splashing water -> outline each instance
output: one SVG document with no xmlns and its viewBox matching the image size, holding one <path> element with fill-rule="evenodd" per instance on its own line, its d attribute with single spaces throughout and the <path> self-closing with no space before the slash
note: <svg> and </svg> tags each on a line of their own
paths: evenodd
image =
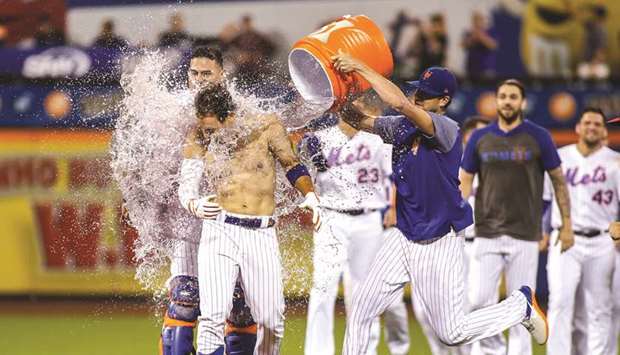
<svg viewBox="0 0 620 355">
<path fill-rule="evenodd" d="M 193 106 L 193 94 L 187 89 L 174 91 L 167 88 L 172 86 L 163 79 L 174 64 L 159 52 L 149 52 L 142 56 L 131 73 L 124 73 L 120 81 L 124 94 L 114 133 L 111 149 L 111 163 L 113 174 L 123 195 L 125 207 L 132 225 L 138 232 L 139 236 L 135 246 L 135 255 L 137 263 L 136 279 L 146 288 L 161 296 L 162 288 L 161 282 L 168 272 L 166 267 L 176 244 L 182 239 L 199 242 L 201 222 L 180 207 L 177 196 L 182 147 L 188 134 L 196 122 Z M 226 172 L 213 168 L 227 165 L 235 139 L 235 133 L 248 133 L 257 127 L 248 121 L 240 119 L 237 127 L 216 132 L 222 139 L 212 139 L 208 149 L 217 160 L 206 169 L 202 194 L 210 194 Z M 282 98 L 262 99 L 239 92 L 232 81 L 229 85 L 233 99 L 239 108 L 238 117 L 271 112 L 279 113 L 281 117 L 294 112 L 304 112 L 304 116 L 316 115 L 316 109 L 303 108 L 303 105 L 282 103 Z M 276 186 L 276 216 L 290 213 L 301 199 L 300 194 L 290 186 L 281 167 L 277 163 Z M 285 261 L 291 270 L 286 273 L 287 277 L 298 277 L 294 263 Z M 305 258 L 295 255 L 296 262 L 311 259 L 309 254 Z M 306 233 L 295 233 L 298 237 L 306 239 Z M 290 127 L 285 117 L 284 124 Z M 309 253 L 310 248 L 303 248 Z M 287 238 L 296 236 L 288 234 Z"/>
</svg>

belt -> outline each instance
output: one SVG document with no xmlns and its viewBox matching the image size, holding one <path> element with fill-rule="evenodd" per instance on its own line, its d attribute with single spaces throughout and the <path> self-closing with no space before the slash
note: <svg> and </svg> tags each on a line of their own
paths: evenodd
<svg viewBox="0 0 620 355">
<path fill-rule="evenodd" d="M 591 229 L 587 229 L 589 230 L 577 230 L 573 231 L 573 234 L 576 235 L 585 237 L 590 238 L 596 237 L 604 233 L 605 233 L 609 232 L 605 230 Z"/>
<path fill-rule="evenodd" d="M 259 218 L 244 218 L 228 215 L 226 215 L 224 219 L 224 223 L 235 225 L 242 227 L 253 229 L 265 228 L 269 228 L 275 226 L 276 222 L 273 218 L 269 217 L 265 225 L 264 221 L 265 221 L 267 217 Z"/>
<path fill-rule="evenodd" d="M 371 213 L 379 210 L 377 209 L 335 209 L 327 207 L 324 207 L 325 209 L 353 216 L 358 216 L 364 214 Z"/>
</svg>

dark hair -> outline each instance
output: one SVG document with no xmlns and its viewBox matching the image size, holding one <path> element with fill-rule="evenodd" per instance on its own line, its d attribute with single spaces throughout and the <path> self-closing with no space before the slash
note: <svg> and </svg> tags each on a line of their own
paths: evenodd
<svg viewBox="0 0 620 355">
<path fill-rule="evenodd" d="M 488 125 L 489 121 L 486 117 L 482 116 L 470 116 L 465 119 L 462 125 L 461 130 L 462 135 L 466 132 L 476 129 L 476 126 L 480 123 L 484 123 Z"/>
<path fill-rule="evenodd" d="M 516 79 L 508 79 L 499 83 L 499 84 L 496 89 L 496 96 L 499 91 L 500 87 L 501 87 L 505 85 L 509 85 L 516 86 L 520 91 L 522 97 L 524 98 L 526 97 L 525 92 L 525 88 L 522 82 Z"/>
<path fill-rule="evenodd" d="M 582 111 L 580 116 L 579 117 L 578 122 L 582 122 L 581 121 L 583 117 L 586 113 L 592 113 L 599 114 L 601 115 L 603 119 L 603 123 L 605 124 L 607 120 L 606 116 L 602 110 L 603 109 L 601 109 L 597 107 L 587 106 Z"/>
<path fill-rule="evenodd" d="M 223 66 L 223 59 L 222 54 L 220 50 L 216 48 L 204 46 L 197 46 L 192 49 L 190 57 L 190 61 L 195 58 L 207 58 L 214 61 L 221 67 Z"/>
<path fill-rule="evenodd" d="M 210 83 L 203 87 L 196 96 L 194 101 L 197 117 L 203 117 L 211 114 L 217 117 L 218 121 L 223 122 L 236 108 L 231 96 L 226 86 L 221 83 Z"/>
</svg>

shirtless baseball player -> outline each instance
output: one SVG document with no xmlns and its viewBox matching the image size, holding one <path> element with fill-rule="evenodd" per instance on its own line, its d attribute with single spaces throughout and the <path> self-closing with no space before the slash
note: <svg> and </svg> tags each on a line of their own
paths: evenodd
<svg viewBox="0 0 620 355">
<path fill-rule="evenodd" d="M 308 172 L 295 155 L 285 129 L 275 115 L 239 115 L 225 84 L 210 84 L 201 90 L 194 101 L 200 127 L 184 149 L 185 157 L 179 196 L 184 207 L 204 216 L 202 235 L 198 255 L 198 267 L 201 311 L 198 328 L 198 354 L 224 354 L 224 323 L 233 305 L 232 299 L 236 281 L 239 277 L 245 299 L 258 326 L 255 354 L 278 354 L 284 328 L 284 302 L 281 265 L 273 215 L 275 208 L 275 165 L 277 160 L 287 172 L 287 179 L 306 197 L 300 207 L 312 209 L 314 226 L 320 226 L 318 201 Z M 204 171 L 217 177 L 215 196 L 199 197 L 197 189 Z"/>
</svg>

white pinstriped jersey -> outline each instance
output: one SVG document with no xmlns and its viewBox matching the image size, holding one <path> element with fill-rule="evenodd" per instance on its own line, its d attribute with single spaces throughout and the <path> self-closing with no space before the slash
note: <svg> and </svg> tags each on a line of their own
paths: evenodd
<svg viewBox="0 0 620 355">
<path fill-rule="evenodd" d="M 619 210 L 620 178 L 620 154 L 607 147 L 603 147 L 585 158 L 577 149 L 577 144 L 561 147 L 558 152 L 562 161 L 562 166 L 570 196 L 571 204 L 571 218 L 574 230 L 606 229 L 610 222 L 617 219 Z M 552 211 L 551 224 L 553 228 L 558 229 L 561 225 L 561 216 L 554 197 L 550 179 L 546 175 L 544 200 L 552 200 Z"/>
<path fill-rule="evenodd" d="M 315 185 L 319 193 L 321 206 L 334 209 L 358 209 L 362 208 L 377 209 L 384 208 L 388 203 L 386 188 L 389 184 L 389 178 L 391 174 L 391 146 L 384 144 L 380 137 L 361 131 L 349 139 L 337 125 L 315 133 L 322 144 L 322 151 L 329 167 L 326 172 L 318 173 L 315 181 Z M 390 147 L 388 151 L 386 147 Z"/>
</svg>

